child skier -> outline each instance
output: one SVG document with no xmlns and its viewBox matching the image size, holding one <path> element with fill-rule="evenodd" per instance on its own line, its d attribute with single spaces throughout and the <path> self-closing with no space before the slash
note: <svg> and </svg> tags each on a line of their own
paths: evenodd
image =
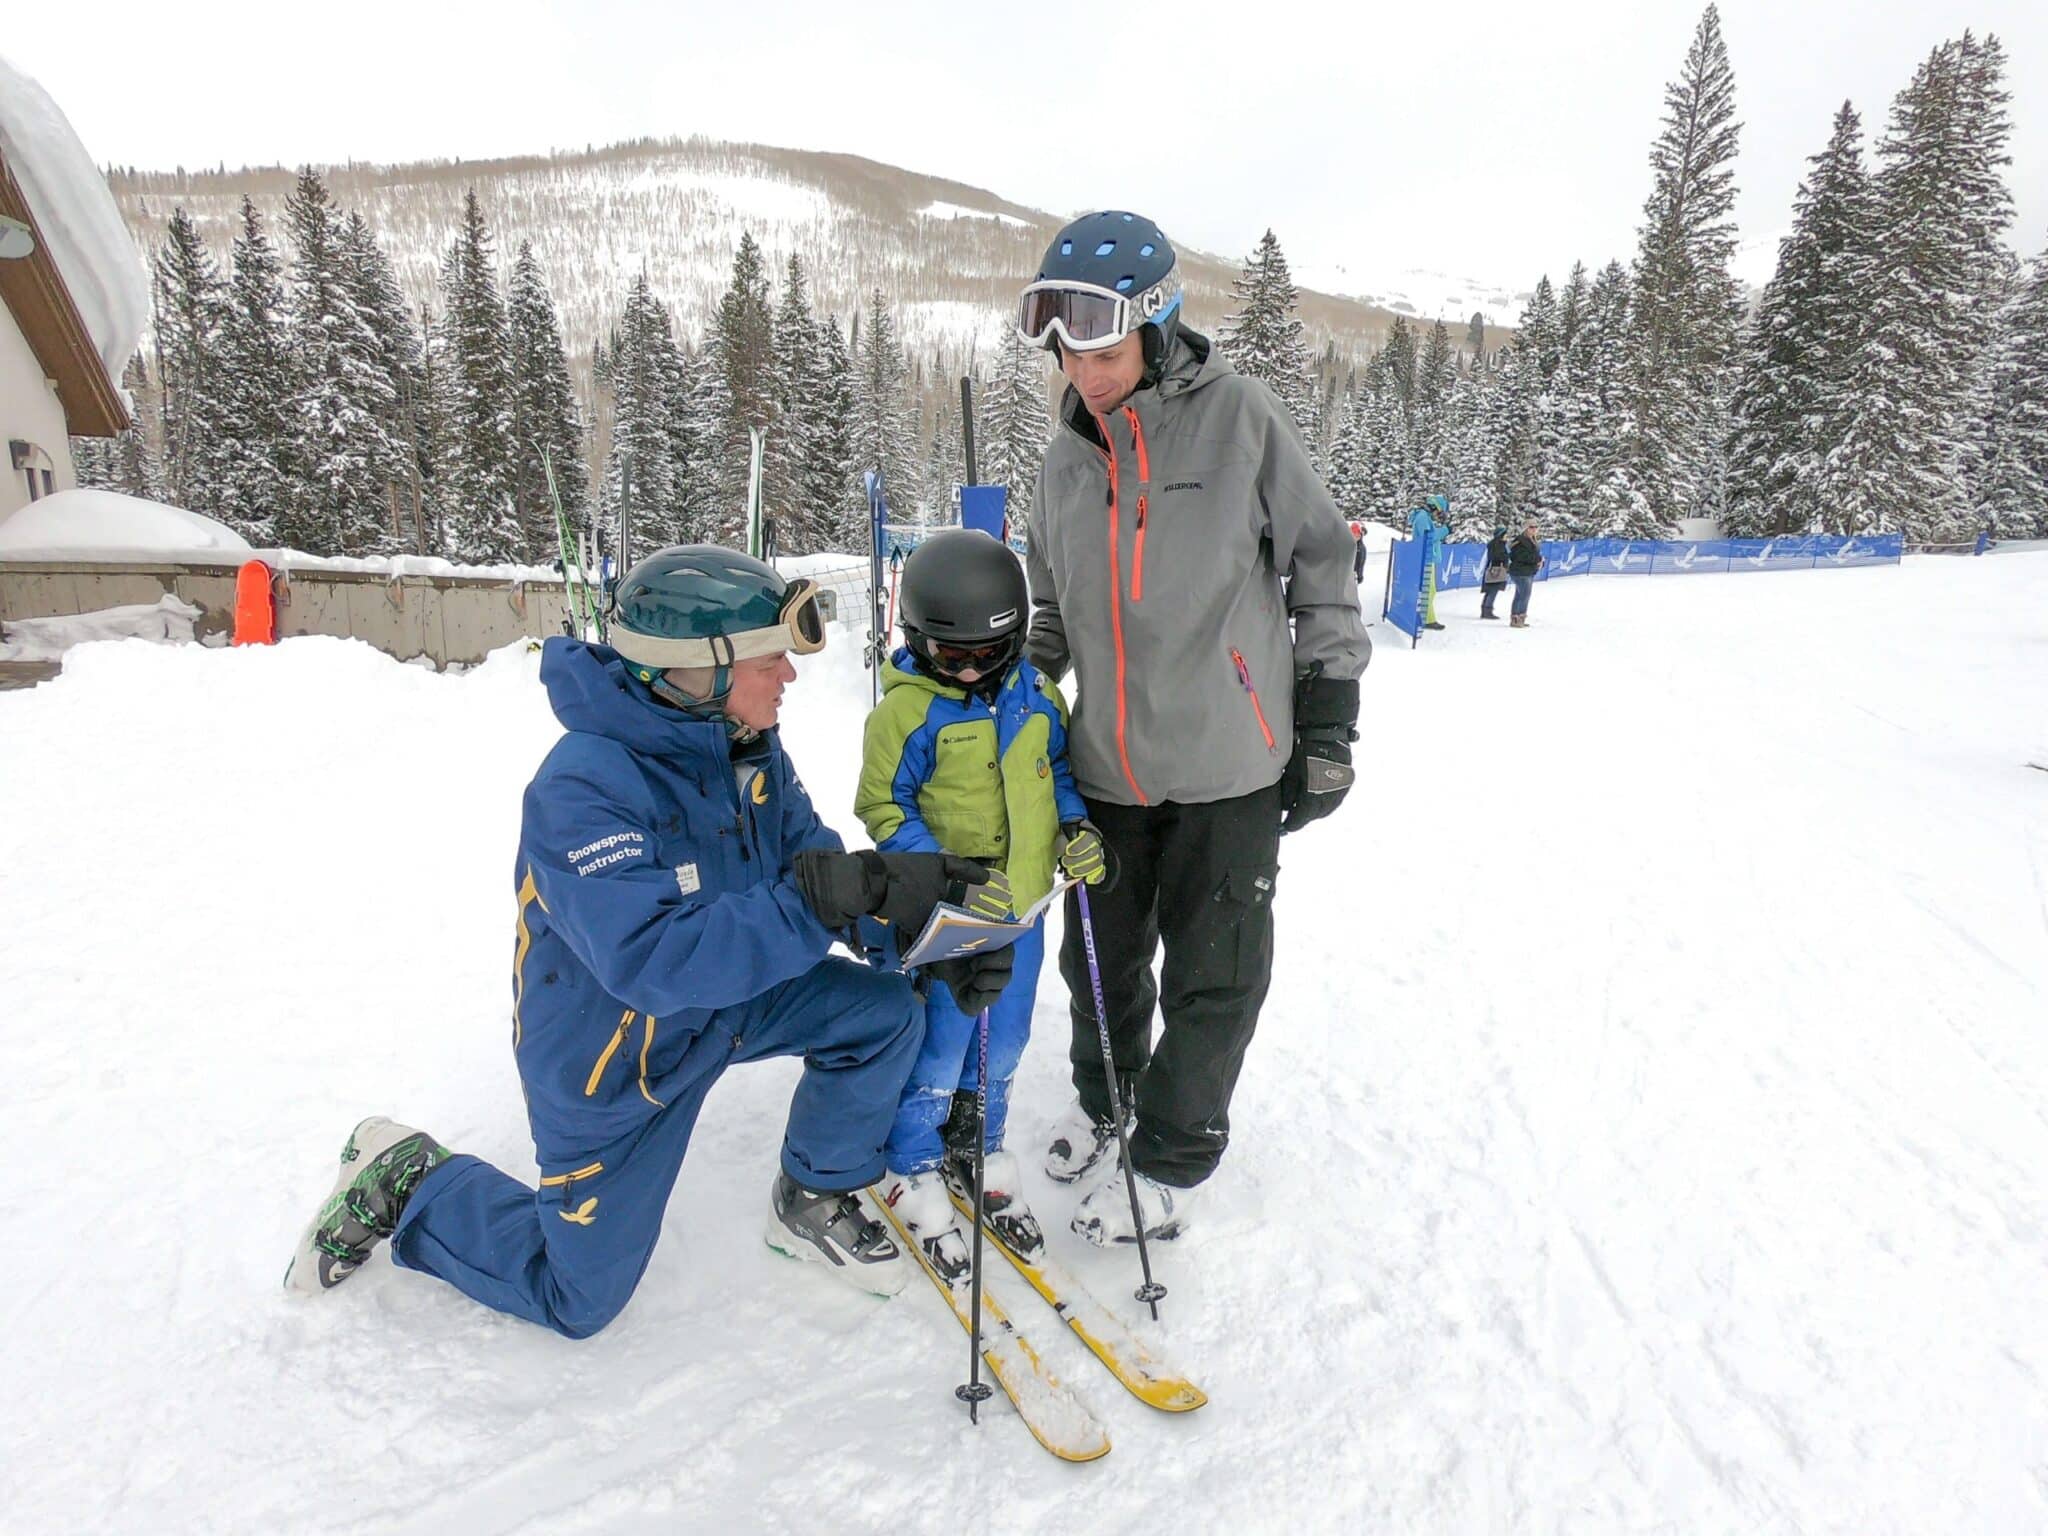
<svg viewBox="0 0 2048 1536">
<path fill-rule="evenodd" d="M 1020 655 L 1030 613 L 1026 583 L 1018 558 L 986 533 L 956 528 L 920 544 L 905 563 L 898 600 L 905 641 L 884 669 L 884 696 L 868 718 L 856 811 L 881 852 L 940 851 L 970 856 L 991 870 L 992 880 L 971 893 L 979 910 L 1005 916 L 1027 908 L 1051 890 L 1055 867 L 1092 885 L 1105 876 L 1105 849 L 1075 786 L 1067 761 L 1066 709 L 1055 685 Z M 971 1200 L 979 1030 L 942 981 L 931 982 L 926 1001 L 926 1033 L 885 1147 L 884 1197 L 942 1276 L 952 1282 L 967 1274 L 970 1250 L 946 1187 Z M 1044 944 L 1037 925 L 1015 942 L 1012 979 L 990 1011 L 983 1208 L 1009 1247 L 1028 1257 L 1041 1250 L 1044 1236 L 1022 1198 L 1016 1157 L 1002 1150 L 1011 1082 L 1028 1035 Z"/>
</svg>

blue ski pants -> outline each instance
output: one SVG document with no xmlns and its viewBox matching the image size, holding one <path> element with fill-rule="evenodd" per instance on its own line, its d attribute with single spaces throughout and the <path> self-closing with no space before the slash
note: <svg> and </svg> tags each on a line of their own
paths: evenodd
<svg viewBox="0 0 2048 1536">
<path fill-rule="evenodd" d="M 979 1081 L 978 1016 L 960 1009 L 944 983 L 934 979 L 927 998 L 925 1039 L 898 1104 L 886 1147 L 887 1167 L 897 1173 L 921 1172 L 938 1166 L 944 1154 L 942 1131 L 956 1090 L 974 1091 Z M 1015 961 L 1012 976 L 990 1013 L 988 1103 L 984 1147 L 994 1151 L 1002 1146 L 1011 1084 L 1029 1035 L 1036 987 L 1044 956 L 1043 925 L 1035 925 L 1014 943 Z"/>
<path fill-rule="evenodd" d="M 883 1144 L 921 1037 L 921 1012 L 906 977 L 835 957 L 737 1007 L 717 1011 L 683 1060 L 702 1064 L 662 1084 L 667 1101 L 628 1134 L 594 1146 L 533 1189 L 473 1156 L 457 1155 L 430 1172 L 408 1202 L 391 1241 L 397 1264 L 436 1275 L 485 1305 L 579 1339 L 597 1333 L 622 1311 L 648 1265 L 698 1115 L 710 1087 L 731 1063 L 802 1054 L 807 1064 L 791 1102 L 781 1154 L 782 1169 L 810 1190 L 855 1190 L 884 1172 Z M 552 1145 L 569 1140 L 558 1125 L 550 1127 Z"/>
</svg>

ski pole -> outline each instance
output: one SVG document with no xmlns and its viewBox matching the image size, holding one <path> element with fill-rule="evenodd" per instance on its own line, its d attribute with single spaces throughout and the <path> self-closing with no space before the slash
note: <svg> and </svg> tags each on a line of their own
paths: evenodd
<svg viewBox="0 0 2048 1536">
<path fill-rule="evenodd" d="M 969 1405 L 971 1423 L 978 1423 L 978 1405 L 992 1395 L 992 1388 L 980 1379 L 984 1185 L 984 1167 L 989 1025 L 989 1014 L 985 1008 L 978 1015 L 978 1065 L 975 1128 L 973 1223 L 974 1227 L 971 1266 L 970 1382 L 956 1388 L 956 1396 Z"/>
<path fill-rule="evenodd" d="M 1141 1263 L 1143 1282 L 1134 1296 L 1149 1306 L 1153 1320 L 1158 1320 L 1158 1301 L 1168 1293 L 1166 1287 L 1152 1279 L 1146 1237 L 1128 1146 L 1128 1134 L 1115 1070 L 1087 888 L 1085 884 L 1076 886 L 1082 932 L 1109 1095 Z"/>
</svg>

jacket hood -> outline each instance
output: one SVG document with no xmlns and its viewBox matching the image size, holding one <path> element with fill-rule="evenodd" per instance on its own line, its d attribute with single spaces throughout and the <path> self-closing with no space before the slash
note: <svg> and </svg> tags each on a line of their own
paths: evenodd
<svg viewBox="0 0 2048 1536">
<path fill-rule="evenodd" d="M 1177 330 L 1157 384 L 1136 390 L 1128 403 L 1139 404 L 1149 388 L 1159 399 L 1171 399 L 1204 387 L 1236 371 L 1227 359 L 1218 354 L 1209 338 L 1182 325 Z M 1093 420 L 1077 390 L 1069 383 L 1063 391 L 1060 412 L 1063 421 L 1088 441 L 1098 440 Z"/>
<path fill-rule="evenodd" d="M 695 720 L 656 701 L 644 686 L 631 677 L 624 658 L 607 646 L 554 635 L 543 643 L 541 677 L 554 713 L 567 730 L 592 734 L 615 740 L 638 752 L 671 757 L 696 752 L 725 756 L 728 736 L 723 722 Z"/>
</svg>

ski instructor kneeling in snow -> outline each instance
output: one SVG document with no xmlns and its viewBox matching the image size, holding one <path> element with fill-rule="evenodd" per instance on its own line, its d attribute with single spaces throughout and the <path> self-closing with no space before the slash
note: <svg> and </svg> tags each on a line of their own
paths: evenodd
<svg viewBox="0 0 2048 1536">
<path fill-rule="evenodd" d="M 807 1059 L 789 1114 L 767 1227 L 769 1245 L 882 1295 L 901 1288 L 907 1262 L 851 1193 L 883 1174 L 883 1145 L 922 1039 L 923 1015 L 909 979 L 827 953 L 861 916 L 873 914 L 914 933 L 941 899 L 961 900 L 988 872 L 976 862 L 943 854 L 849 854 L 819 819 L 775 731 L 793 654 L 820 651 L 826 637 L 811 583 L 788 583 L 762 561 L 708 545 L 666 549 L 637 564 L 616 588 L 609 647 L 558 637 L 546 641 L 540 675 L 565 732 L 527 788 L 515 876 L 512 1041 L 541 1173 L 538 1190 L 383 1117 L 361 1122 L 343 1149 L 339 1179 L 303 1238 L 285 1280 L 288 1289 L 317 1293 L 346 1279 L 387 1236 L 398 1265 L 437 1275 L 484 1304 L 579 1339 L 599 1331 L 623 1309 L 646 1267 L 708 1088 L 731 1063 L 794 1054 Z M 1006 950 L 933 967 L 970 1009 L 990 1005 L 1009 971 Z"/>
<path fill-rule="evenodd" d="M 1029 578 L 1035 612 L 1026 654 L 1056 680 L 1072 665 L 1080 687 L 1068 738 L 1075 781 L 1119 872 L 1092 900 L 1115 1070 L 1136 1091 L 1131 1156 L 1147 1236 L 1178 1234 L 1193 1190 L 1215 1171 L 1227 1143 L 1229 1102 L 1269 984 L 1279 835 L 1332 812 L 1349 789 L 1360 676 L 1370 656 L 1353 572 L 1354 544 L 1285 407 L 1268 387 L 1235 372 L 1204 337 L 1178 324 L 1181 292 L 1173 249 L 1150 219 L 1108 211 L 1078 218 L 1057 235 L 1021 298 L 1018 326 L 1025 341 L 1056 350 L 1068 383 L 1029 517 Z M 1054 1130 L 1045 1168 L 1056 1181 L 1079 1180 L 1116 1147 L 1077 900 L 1071 896 L 1060 965 L 1073 1002 L 1071 1058 L 1078 1102 Z M 1114 1169 L 1079 1205 L 1072 1226 L 1096 1243 L 1134 1239 L 1131 1203 Z M 1163 1001 L 1163 1033 L 1152 1043 L 1154 1000 Z M 1163 938 L 1165 963 L 1157 983 L 1150 966 Z"/>
</svg>

